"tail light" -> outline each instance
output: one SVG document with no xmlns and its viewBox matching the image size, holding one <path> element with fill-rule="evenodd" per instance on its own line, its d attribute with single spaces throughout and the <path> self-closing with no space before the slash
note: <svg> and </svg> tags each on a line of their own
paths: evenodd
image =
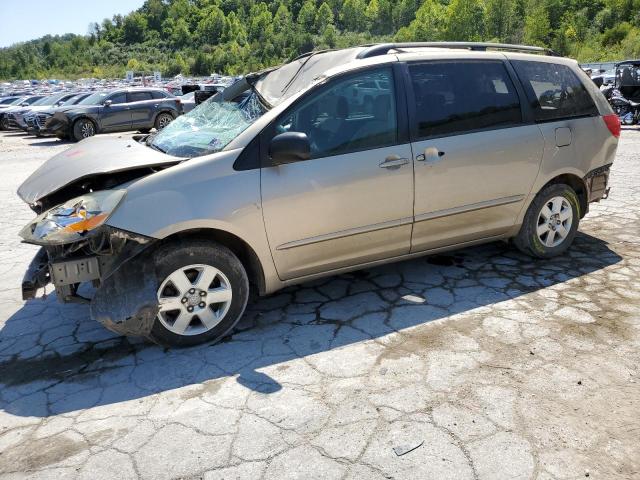
<svg viewBox="0 0 640 480">
<path fill-rule="evenodd" d="M 607 127 L 611 133 L 614 137 L 619 138 L 621 133 L 621 124 L 619 119 L 617 115 L 613 114 L 609 114 L 602 117 Z"/>
</svg>

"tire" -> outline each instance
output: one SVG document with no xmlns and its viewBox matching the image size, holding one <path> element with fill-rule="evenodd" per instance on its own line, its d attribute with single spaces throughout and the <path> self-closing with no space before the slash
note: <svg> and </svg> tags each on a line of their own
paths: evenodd
<svg viewBox="0 0 640 480">
<path fill-rule="evenodd" d="M 581 214 L 579 200 L 575 191 L 569 186 L 565 184 L 553 184 L 546 187 L 537 194 L 526 213 L 520 231 L 514 239 L 514 243 L 520 251 L 531 256 L 543 259 L 551 258 L 563 254 L 571 245 L 576 235 Z"/>
<path fill-rule="evenodd" d="M 242 264 L 234 254 L 226 247 L 216 243 L 200 240 L 167 244 L 159 249 L 154 256 L 157 281 L 156 289 L 158 300 L 163 306 L 157 316 L 149 336 L 152 341 L 166 346 L 185 347 L 207 342 L 215 343 L 226 336 L 239 321 L 246 307 L 249 294 L 249 284 L 246 272 Z"/>
<path fill-rule="evenodd" d="M 8 130 L 8 121 L 6 118 L 2 118 L 2 119 L 0 122 L 0 130 Z"/>
<path fill-rule="evenodd" d="M 84 139 L 96 135 L 96 128 L 94 123 L 90 120 L 86 118 L 82 118 L 75 121 L 73 127 L 73 140 L 80 141 Z"/>
<path fill-rule="evenodd" d="M 161 112 L 156 118 L 154 125 L 157 131 L 161 130 L 173 121 L 174 117 L 169 113 L 165 112 Z"/>
</svg>

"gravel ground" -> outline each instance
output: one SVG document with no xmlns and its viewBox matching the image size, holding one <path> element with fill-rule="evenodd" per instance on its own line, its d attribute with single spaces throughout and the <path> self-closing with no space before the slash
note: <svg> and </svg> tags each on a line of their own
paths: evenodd
<svg viewBox="0 0 640 480">
<path fill-rule="evenodd" d="M 611 198 L 591 208 L 567 257 L 536 262 L 499 243 L 386 266 L 301 286 L 252 302 L 239 331 L 223 344 L 174 351 L 115 336 L 89 319 L 87 306 L 57 304 L 54 294 L 43 300 L 21 302 L 19 284 L 35 248 L 18 243 L 17 230 L 33 216 L 14 194 L 19 183 L 44 160 L 68 146 L 57 141 L 7 133 L 0 134 L 0 385 L 0 478 L 72 478 L 339 479 L 565 479 L 569 478 L 640 479 L 640 130 L 625 130 L 614 167 Z"/>
</svg>

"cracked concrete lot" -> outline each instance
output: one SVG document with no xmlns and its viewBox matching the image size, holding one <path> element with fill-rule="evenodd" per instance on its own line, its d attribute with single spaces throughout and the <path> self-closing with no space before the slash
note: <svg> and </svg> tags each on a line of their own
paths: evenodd
<svg viewBox="0 0 640 480">
<path fill-rule="evenodd" d="M 640 479 L 640 131 L 626 129 L 613 168 L 611 199 L 592 206 L 567 257 L 534 262 L 501 242 L 321 280 L 253 301 L 237 333 L 220 345 L 167 351 L 144 342 L 117 337 L 89 319 L 87 306 L 58 304 L 52 294 L 46 300 L 20 301 L 21 276 L 36 249 L 18 242 L 17 232 L 33 215 L 14 193 L 20 182 L 47 158 L 67 147 L 55 141 L 7 133 L 0 135 L 0 279 L 0 478 L 129 479 L 468 479 Z"/>
</svg>

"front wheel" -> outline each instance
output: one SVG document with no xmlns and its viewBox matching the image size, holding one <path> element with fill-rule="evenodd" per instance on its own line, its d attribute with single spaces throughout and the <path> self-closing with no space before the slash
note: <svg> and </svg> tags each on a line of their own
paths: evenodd
<svg viewBox="0 0 640 480">
<path fill-rule="evenodd" d="M 198 240 L 177 244 L 169 244 L 161 248 L 155 255 L 157 278 L 157 295 L 159 310 L 150 334 L 151 340 L 164 345 L 177 346 L 190 346 L 208 341 L 215 342 L 227 335 L 240 319 L 246 307 L 249 291 L 248 277 L 242 264 L 228 248 L 215 243 Z"/>
<path fill-rule="evenodd" d="M 514 240 L 515 245 L 524 253 L 539 258 L 549 258 L 557 256 L 565 252 L 574 240 L 578 227 L 580 216 L 580 204 L 576 193 L 570 186 L 563 184 L 554 184 L 546 187 L 538 193 L 527 211 L 521 228 Z"/>
<path fill-rule="evenodd" d="M 73 137 L 75 141 L 79 141 L 89 137 L 94 136 L 96 132 L 94 123 L 90 120 L 84 118 L 78 120 L 74 123 L 73 130 Z"/>
</svg>

